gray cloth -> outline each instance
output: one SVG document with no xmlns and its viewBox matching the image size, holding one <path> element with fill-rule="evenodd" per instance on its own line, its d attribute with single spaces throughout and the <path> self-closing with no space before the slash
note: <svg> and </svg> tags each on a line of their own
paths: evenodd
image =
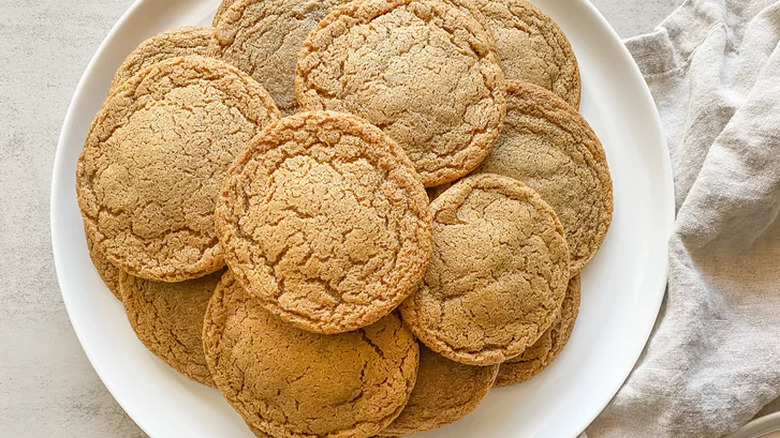
<svg viewBox="0 0 780 438">
<path fill-rule="evenodd" d="M 776 221 L 780 204 L 780 0 L 692 0 L 685 3 L 652 33 L 626 41 L 646 79 L 661 114 L 673 163 L 678 214 L 670 246 L 670 273 L 666 299 L 648 346 L 622 389 L 587 431 L 588 438 L 667 437 L 718 437 L 731 432 L 750 420 L 765 405 L 780 395 L 780 221 Z"/>
</svg>

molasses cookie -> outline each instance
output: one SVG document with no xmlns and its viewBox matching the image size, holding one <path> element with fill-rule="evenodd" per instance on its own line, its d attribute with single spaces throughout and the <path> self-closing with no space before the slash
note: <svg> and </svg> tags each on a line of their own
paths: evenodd
<svg viewBox="0 0 780 438">
<path fill-rule="evenodd" d="M 236 0 L 219 15 L 215 22 L 215 41 L 212 56 L 219 57 L 248 73 L 269 91 L 283 114 L 287 115 L 295 113 L 298 109 L 294 85 L 295 67 L 298 53 L 303 42 L 315 26 L 335 7 L 349 0 Z"/>
<path fill-rule="evenodd" d="M 506 386 L 524 382 L 535 376 L 553 362 L 568 341 L 571 335 L 579 309 L 580 301 L 580 275 L 571 278 L 561 310 L 561 314 L 536 343 L 524 351 L 520 356 L 508 360 L 500 365 L 498 376 L 495 382 L 496 387 Z"/>
<path fill-rule="evenodd" d="M 228 272 L 224 276 L 208 306 L 203 333 L 205 355 L 215 381 L 227 400 L 253 427 L 276 437 L 302 438 L 321 437 L 369 437 L 379 432 L 397 417 L 406 404 L 415 382 L 419 360 L 419 347 L 412 334 L 397 316 L 391 315 L 370 326 L 352 332 L 335 335 L 325 335 L 304 331 L 286 323 L 265 309 Z"/>
<path fill-rule="evenodd" d="M 476 172 L 495 173 L 518 179 L 539 193 L 546 202 L 554 209 L 564 228 L 570 252 L 572 275 L 578 273 L 594 256 L 603 242 L 612 219 L 613 205 L 612 183 L 604 151 L 599 140 L 585 119 L 572 107 L 549 91 L 531 84 L 510 81 L 508 88 L 508 109 L 504 131 L 491 154 Z"/>
<path fill-rule="evenodd" d="M 455 184 L 432 202 L 434 251 L 424 281 L 416 292 L 400 306 L 403 317 L 417 337 L 431 349 L 452 360 L 471 365 L 487 365 L 500 363 L 518 355 L 535 342 L 551 326 L 559 312 L 569 280 L 569 256 L 561 225 L 553 211 L 538 194 L 520 182 L 500 175 L 484 174 L 466 178 Z"/>
<path fill-rule="evenodd" d="M 139 340 L 153 353 L 174 369 L 193 380 L 209 386 L 215 386 L 206 364 L 202 346 L 202 337 L 203 321 L 207 305 L 220 279 L 221 273 L 216 273 L 198 279 L 177 283 L 169 283 L 145 280 L 122 273 L 119 281 L 125 308 L 129 321 Z"/>
<path fill-rule="evenodd" d="M 460 178 L 478 166 L 489 153 L 500 133 L 505 112 L 505 84 L 492 38 L 478 20 L 464 8 L 439 0 L 367 0 L 348 3 L 331 12 L 310 34 L 299 54 L 295 82 L 298 101 L 306 109 L 323 109 L 347 112 L 364 118 L 382 129 L 402 146 L 414 164 L 425 186 L 432 187 Z"/>
<path fill-rule="evenodd" d="M 476 408 L 493 385 L 499 365 L 483 366 L 466 365 L 449 360 L 422 345 L 420 345 L 420 362 L 417 379 L 409 400 L 401 414 L 379 435 L 403 435 L 430 430 L 452 423 L 462 418 Z"/>
<path fill-rule="evenodd" d="M 212 22 L 212 26 L 216 28 L 220 19 L 224 14 L 237 0 L 223 0 L 218 7 L 216 11 L 215 16 Z"/>
<path fill-rule="evenodd" d="M 580 73 L 575 55 L 566 36 L 553 20 L 531 4 L 524 0 L 452 0 L 456 2 L 464 1 L 473 2 L 484 17 L 487 27 L 492 30 L 501 64 L 506 79 L 533 83 L 553 92 L 575 108 L 579 108 L 581 89 Z"/>
<path fill-rule="evenodd" d="M 91 239 L 87 236 L 87 242 L 90 258 L 98 273 L 111 293 L 122 302 L 122 299 L 119 288 L 119 279 L 121 271 L 108 261 L 104 255 L 100 251 L 98 247 L 93 244 Z"/>
<path fill-rule="evenodd" d="M 148 39 L 140 44 L 124 61 L 116 72 L 109 90 L 109 95 L 113 95 L 121 86 L 125 82 L 132 78 L 137 73 L 153 65 L 170 58 L 191 55 L 206 55 L 213 36 L 213 29 L 208 27 L 182 27 L 161 33 Z"/>
<path fill-rule="evenodd" d="M 234 164 L 226 179 L 216 212 L 216 225 L 227 264 L 241 283 L 266 309 L 303 329 L 323 333 L 340 333 L 370 325 L 389 313 L 416 289 L 424 274 L 431 254 L 431 220 L 426 193 L 411 163 L 397 144 L 378 128 L 355 116 L 331 112 L 304 112 L 283 119 L 264 130 Z"/>
<path fill-rule="evenodd" d="M 196 278 L 221 269 L 224 265 L 214 226 L 214 207 L 223 178 L 235 157 L 245 148 L 248 141 L 266 125 L 278 118 L 278 112 L 267 92 L 248 75 L 221 61 L 198 56 L 189 56 L 166 60 L 145 70 L 126 83 L 104 105 L 93 122 L 77 166 L 77 196 L 88 236 L 110 262 L 129 274 L 148 279 L 173 282 Z"/>
</svg>

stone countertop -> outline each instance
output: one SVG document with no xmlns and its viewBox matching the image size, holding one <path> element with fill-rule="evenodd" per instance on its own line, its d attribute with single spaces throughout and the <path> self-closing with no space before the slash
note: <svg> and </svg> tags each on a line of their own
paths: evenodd
<svg viewBox="0 0 780 438">
<path fill-rule="evenodd" d="M 42 0 L 32 2 L 0 0 L 0 167 L 0 312 L 0 437 L 37 437 L 127 438 L 146 436 L 113 400 L 89 364 L 74 334 L 60 296 L 52 260 L 49 227 L 49 190 L 53 159 L 62 122 L 69 102 L 85 66 L 107 32 L 132 2 L 127 0 Z M 627 37 L 649 31 L 676 7 L 682 0 L 592 0 L 622 37 Z"/>
</svg>

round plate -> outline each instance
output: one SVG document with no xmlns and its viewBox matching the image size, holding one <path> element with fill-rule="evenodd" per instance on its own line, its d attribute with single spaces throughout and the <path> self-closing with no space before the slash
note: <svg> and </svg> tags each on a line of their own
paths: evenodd
<svg viewBox="0 0 780 438">
<path fill-rule="evenodd" d="M 559 23 L 571 41 L 580 63 L 583 84 L 582 111 L 603 142 L 614 180 L 615 218 L 601 251 L 584 273 L 582 307 L 571 341 L 553 365 L 528 383 L 492 391 L 478 410 L 456 424 L 423 435 L 429 437 L 517 437 L 556 438 L 575 437 L 596 417 L 622 384 L 638 358 L 654 324 L 665 289 L 667 270 L 667 241 L 672 229 L 674 213 L 672 176 L 668 152 L 654 103 L 635 64 L 613 29 L 587 0 L 534 0 L 537 5 Z M 253 437 L 246 427 L 216 390 L 188 381 L 150 354 L 134 336 L 119 302 L 109 293 L 90 262 L 75 193 L 75 166 L 90 124 L 104 100 L 115 69 L 139 42 L 161 31 L 184 25 L 209 25 L 219 0 L 138 0 L 119 21 L 97 51 L 79 83 L 65 119 L 55 159 L 52 188 L 51 213 L 53 252 L 63 298 L 79 340 L 100 378 L 127 413 L 152 437 Z"/>
<path fill-rule="evenodd" d="M 758 418 L 750 422 L 733 434 L 725 438 L 780 438 L 780 412 L 776 412 L 771 414 Z"/>
</svg>

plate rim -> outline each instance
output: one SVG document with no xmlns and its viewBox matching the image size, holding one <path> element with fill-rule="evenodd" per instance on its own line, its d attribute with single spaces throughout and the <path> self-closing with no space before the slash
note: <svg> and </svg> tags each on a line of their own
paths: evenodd
<svg viewBox="0 0 780 438">
<path fill-rule="evenodd" d="M 727 436 L 726 438 L 759 438 L 764 436 L 769 433 L 780 432 L 780 411 L 777 411 L 754 419 L 732 434 Z"/>
<path fill-rule="evenodd" d="M 667 259 L 655 285 L 649 288 L 657 291 L 651 310 L 654 316 L 641 337 L 642 343 L 637 342 L 635 349 L 630 355 L 632 365 L 626 369 L 609 389 L 610 396 L 600 404 L 600 408 L 592 414 L 585 415 L 576 428 L 580 433 L 584 431 L 611 401 L 629 377 L 646 346 L 654 328 L 665 296 L 669 270 L 668 258 L 669 240 L 673 233 L 676 214 L 675 201 L 675 191 L 670 153 L 660 116 L 648 86 L 638 66 L 620 37 L 603 15 L 590 0 L 575 0 L 588 9 L 608 33 L 610 38 L 618 42 L 618 51 L 622 57 L 629 61 L 631 80 L 638 83 L 642 94 L 637 96 L 638 104 L 651 109 L 648 128 L 656 133 L 660 142 L 659 147 L 662 154 L 660 170 L 664 184 L 663 191 L 666 201 L 667 215 L 665 223 L 659 224 L 667 240 L 662 244 Z M 66 201 L 57 199 L 57 182 L 61 180 L 60 173 L 64 171 L 62 163 L 67 134 L 74 125 L 76 97 L 82 93 L 86 85 L 86 80 L 92 70 L 118 32 L 143 4 L 154 0 L 135 0 L 114 24 L 98 46 L 84 70 L 70 100 L 58 139 L 53 166 L 50 190 L 50 228 L 53 259 L 60 292 L 70 321 L 81 347 L 94 370 L 111 395 L 134 422 L 146 433 L 151 436 L 152 428 L 142 415 L 130 408 L 126 399 L 110 379 L 105 377 L 106 372 L 93 355 L 97 353 L 85 344 L 84 327 L 73 318 L 73 302 L 61 287 L 65 274 L 61 268 L 60 258 L 65 256 L 58 247 L 56 236 L 61 233 L 56 216 L 60 203 Z"/>
</svg>

